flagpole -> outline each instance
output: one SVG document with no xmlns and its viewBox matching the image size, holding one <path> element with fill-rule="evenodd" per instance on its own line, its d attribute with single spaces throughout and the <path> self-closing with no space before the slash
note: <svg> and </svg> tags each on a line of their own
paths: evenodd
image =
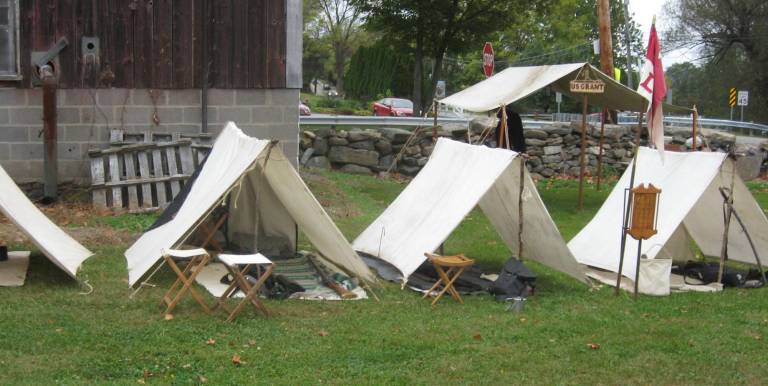
<svg viewBox="0 0 768 386">
<path fill-rule="evenodd" d="M 640 146 L 640 134 L 642 130 L 643 115 L 645 110 L 645 102 L 643 102 L 642 107 L 639 113 L 638 126 L 638 132 L 636 139 L 635 153 L 633 157 L 627 201 L 623 219 L 620 252 L 620 256 L 615 291 L 615 295 L 619 296 L 621 283 L 625 250 L 626 250 L 626 238 L 628 229 L 629 219 L 633 196 L 632 191 L 634 184 L 637 166 L 638 157 Z"/>
</svg>

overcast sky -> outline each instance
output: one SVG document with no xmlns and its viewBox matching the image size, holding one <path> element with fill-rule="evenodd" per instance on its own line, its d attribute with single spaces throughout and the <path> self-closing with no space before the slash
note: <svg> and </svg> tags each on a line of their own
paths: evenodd
<svg viewBox="0 0 768 386">
<path fill-rule="evenodd" d="M 644 36 L 644 46 L 647 46 L 650 29 L 654 15 L 657 15 L 657 30 L 660 36 L 670 22 L 664 13 L 663 7 L 667 0 L 629 0 L 629 12 L 634 15 L 634 20 L 639 24 Z M 681 49 L 665 54 L 663 58 L 664 67 L 667 67 L 675 63 L 690 61 L 694 61 L 696 57 L 696 53 L 686 49 Z"/>
</svg>

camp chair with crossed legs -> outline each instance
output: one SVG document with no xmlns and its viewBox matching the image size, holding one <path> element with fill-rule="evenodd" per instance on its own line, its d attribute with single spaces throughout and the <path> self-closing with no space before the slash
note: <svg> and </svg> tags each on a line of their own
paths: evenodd
<svg viewBox="0 0 768 386">
<path fill-rule="evenodd" d="M 207 313 L 211 313 L 210 309 L 201 296 L 193 286 L 197 276 L 208 263 L 211 257 L 205 249 L 200 248 L 196 249 L 186 250 L 165 249 L 161 252 L 166 263 L 176 274 L 177 278 L 171 287 L 164 295 L 160 304 L 167 306 L 165 314 L 170 314 L 178 304 L 186 293 L 188 292 L 203 309 Z M 187 262 L 186 267 L 182 270 L 179 266 L 178 262 Z"/>
<path fill-rule="evenodd" d="M 453 256 L 444 256 L 427 253 L 425 255 L 433 265 L 439 276 L 439 280 L 424 294 L 424 299 L 434 291 L 438 290 L 441 286 L 443 287 L 433 301 L 431 306 L 434 306 L 447 291 L 456 301 L 463 304 L 463 300 L 454 286 L 454 282 L 460 277 L 465 268 L 474 264 L 474 260 L 466 257 L 462 254 Z M 447 272 L 444 268 L 448 268 Z"/>
<path fill-rule="evenodd" d="M 218 260 L 222 262 L 232 276 L 232 281 L 227 289 L 219 299 L 218 303 L 228 314 L 227 321 L 232 322 L 248 303 L 251 303 L 257 311 L 262 313 L 265 317 L 269 317 L 269 312 L 258 297 L 258 292 L 268 278 L 274 270 L 275 264 L 260 253 L 245 255 L 238 255 L 222 254 L 218 255 Z M 233 310 L 228 310 L 224 302 L 228 298 L 234 294 L 238 289 L 245 295 Z M 266 266 L 266 270 L 260 273 L 259 277 L 255 282 L 251 283 L 245 275 L 255 266 L 259 267 Z"/>
</svg>

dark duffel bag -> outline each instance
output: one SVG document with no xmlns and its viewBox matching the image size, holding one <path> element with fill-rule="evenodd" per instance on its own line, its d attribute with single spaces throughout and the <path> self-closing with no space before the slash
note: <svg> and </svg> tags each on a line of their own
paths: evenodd
<svg viewBox="0 0 768 386">
<path fill-rule="evenodd" d="M 521 262 L 512 256 L 504 265 L 496 281 L 491 286 L 489 290 L 500 302 L 510 298 L 519 297 L 527 297 L 532 293 L 535 287 L 536 275 Z"/>
</svg>

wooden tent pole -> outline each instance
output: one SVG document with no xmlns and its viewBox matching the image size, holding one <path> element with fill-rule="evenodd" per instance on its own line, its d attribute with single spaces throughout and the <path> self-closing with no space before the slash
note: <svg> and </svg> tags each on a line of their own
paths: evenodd
<svg viewBox="0 0 768 386">
<path fill-rule="evenodd" d="M 579 189 L 578 194 L 578 209 L 580 212 L 583 208 L 583 189 L 585 172 L 586 164 L 586 140 L 588 101 L 588 97 L 585 93 L 583 96 L 582 123 L 581 134 L 580 157 Z"/>
<path fill-rule="evenodd" d="M 518 260 L 523 262 L 523 229 L 524 225 L 523 216 L 523 197 L 525 182 L 525 178 L 526 162 L 525 157 L 522 153 L 518 156 L 520 159 L 520 175 L 518 201 Z"/>
<path fill-rule="evenodd" d="M 437 105 L 437 101 L 433 100 L 433 115 L 434 113 L 433 122 L 433 143 L 436 143 L 437 139 L 437 135 L 438 117 Z"/>
<path fill-rule="evenodd" d="M 692 142 L 692 150 L 690 151 L 696 151 L 697 149 L 697 134 L 698 118 L 698 114 L 697 110 L 696 105 L 693 105 L 693 113 Z"/>
<path fill-rule="evenodd" d="M 728 243 L 730 223 L 733 211 L 733 194 L 736 170 L 735 169 L 735 161 L 733 161 L 731 171 L 731 179 L 728 197 L 724 201 L 725 212 L 724 225 L 724 230 L 722 240 L 721 251 L 718 272 L 718 277 L 717 282 L 722 284 L 722 278 L 724 269 L 724 265 L 728 254 Z"/>
<path fill-rule="evenodd" d="M 608 116 L 608 109 L 604 108 L 602 112 L 600 134 L 599 143 L 599 147 L 597 165 L 597 191 L 601 191 L 601 182 L 603 171 L 602 159 L 603 159 L 604 134 L 605 126 L 605 121 Z"/>
<path fill-rule="evenodd" d="M 501 105 L 501 121 L 499 127 L 499 131 L 497 134 L 497 148 L 509 149 L 508 130 L 508 118 L 506 112 L 506 105 Z"/>
</svg>

